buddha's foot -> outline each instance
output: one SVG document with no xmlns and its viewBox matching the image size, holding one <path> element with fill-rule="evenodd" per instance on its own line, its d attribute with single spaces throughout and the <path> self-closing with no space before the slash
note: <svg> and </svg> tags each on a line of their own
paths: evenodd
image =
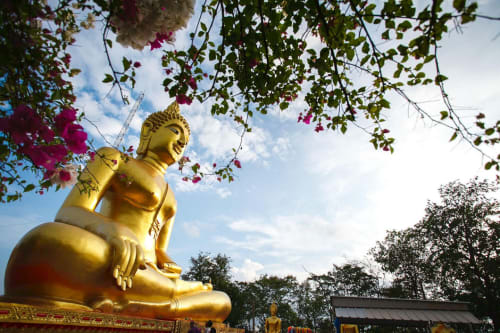
<svg viewBox="0 0 500 333">
<path fill-rule="evenodd" d="M 98 311 L 106 313 L 111 313 L 115 312 L 116 308 L 115 303 L 109 299 L 107 298 L 99 298 L 92 302 L 91 307 L 96 311 Z"/>
</svg>

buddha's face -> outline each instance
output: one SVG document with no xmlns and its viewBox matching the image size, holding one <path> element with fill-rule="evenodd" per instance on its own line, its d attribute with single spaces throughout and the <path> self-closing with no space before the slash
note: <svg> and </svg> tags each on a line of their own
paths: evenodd
<svg viewBox="0 0 500 333">
<path fill-rule="evenodd" d="M 182 156 L 189 139 L 188 133 L 181 121 L 173 120 L 166 123 L 153 133 L 152 134 L 148 149 L 157 154 L 162 161 L 170 165 L 178 161 Z"/>
<path fill-rule="evenodd" d="M 277 312 L 277 306 L 274 302 L 270 307 L 270 312 L 272 316 L 275 316 Z"/>
</svg>

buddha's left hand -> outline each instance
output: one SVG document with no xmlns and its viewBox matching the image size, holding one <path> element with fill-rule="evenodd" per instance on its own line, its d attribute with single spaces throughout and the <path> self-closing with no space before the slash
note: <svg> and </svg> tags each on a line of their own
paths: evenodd
<svg viewBox="0 0 500 333">
<path fill-rule="evenodd" d="M 171 278 L 179 278 L 182 271 L 182 268 L 175 263 L 166 253 L 162 250 L 157 249 L 156 252 L 157 262 L 157 266 L 162 274 L 166 275 Z"/>
<path fill-rule="evenodd" d="M 112 237 L 110 242 L 114 250 L 112 268 L 113 276 L 116 280 L 117 285 L 124 291 L 128 288 L 132 288 L 132 279 L 135 275 L 137 269 L 145 269 L 144 262 L 144 255 L 142 247 L 134 240 L 120 237 Z"/>
</svg>

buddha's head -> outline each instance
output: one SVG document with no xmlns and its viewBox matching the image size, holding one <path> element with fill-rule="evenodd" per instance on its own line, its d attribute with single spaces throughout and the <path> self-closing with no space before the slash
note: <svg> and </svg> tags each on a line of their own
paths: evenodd
<svg viewBox="0 0 500 333">
<path fill-rule="evenodd" d="M 277 304 L 274 302 L 273 302 L 270 307 L 270 312 L 272 316 L 275 316 L 277 313 Z"/>
<path fill-rule="evenodd" d="M 182 156 L 190 136 L 190 128 L 185 118 L 180 113 L 180 109 L 178 103 L 174 101 L 166 110 L 153 113 L 147 117 L 142 126 L 139 146 L 136 153 L 141 157 L 146 155 L 148 151 L 154 152 L 164 162 L 170 165 L 178 161 Z"/>
</svg>

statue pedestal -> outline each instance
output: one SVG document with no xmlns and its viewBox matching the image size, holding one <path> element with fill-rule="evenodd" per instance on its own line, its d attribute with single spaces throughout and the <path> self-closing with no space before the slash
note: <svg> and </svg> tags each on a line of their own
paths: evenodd
<svg viewBox="0 0 500 333">
<path fill-rule="evenodd" d="M 150 333 L 155 332 L 186 333 L 189 329 L 190 320 L 161 320 L 127 316 L 97 312 L 69 310 L 56 308 L 50 308 L 24 304 L 0 302 L 0 332 L 118 332 L 128 332 L 133 333 L 146 332 Z M 218 333 L 244 333 L 244 329 L 239 329 L 231 328 L 221 323 L 213 323 Z M 205 322 L 197 322 L 197 326 L 203 330 Z"/>
</svg>

